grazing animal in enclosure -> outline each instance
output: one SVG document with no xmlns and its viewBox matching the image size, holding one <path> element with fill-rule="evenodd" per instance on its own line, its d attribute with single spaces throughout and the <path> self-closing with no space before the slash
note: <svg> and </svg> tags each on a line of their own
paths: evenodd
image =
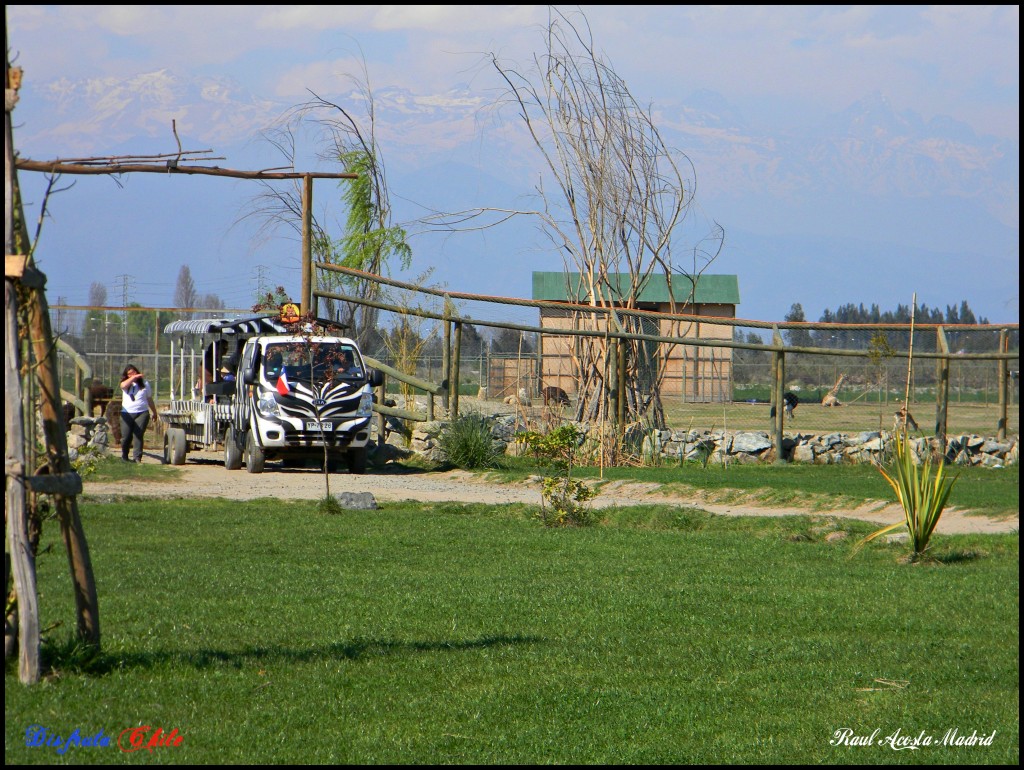
<svg viewBox="0 0 1024 770">
<path fill-rule="evenodd" d="M 790 419 L 794 419 L 795 410 L 799 403 L 799 399 L 795 393 L 791 392 L 786 392 L 783 396 L 784 412 L 785 416 Z M 772 406 L 770 412 L 770 417 L 775 418 L 777 411 L 775 406 Z"/>
<path fill-rule="evenodd" d="M 520 388 L 517 394 L 506 397 L 503 402 L 507 405 L 514 405 L 531 406 L 532 404 L 530 397 L 529 397 L 525 388 Z"/>
<path fill-rule="evenodd" d="M 822 400 L 822 406 L 829 407 L 838 406 L 842 405 L 837 396 L 839 390 L 845 378 L 845 373 L 842 373 L 831 390 L 826 395 Z"/>
<path fill-rule="evenodd" d="M 543 401 L 545 406 L 558 405 L 570 405 L 570 400 L 565 390 L 556 386 L 547 386 L 542 389 Z"/>
<path fill-rule="evenodd" d="M 894 423 L 893 432 L 899 432 L 906 429 L 918 431 L 919 427 L 916 421 L 912 415 L 908 410 L 905 404 L 894 414 Z"/>
<path fill-rule="evenodd" d="M 100 380 L 95 379 L 88 389 L 90 401 L 94 410 L 98 408 L 101 415 L 105 414 L 107 406 L 113 397 L 113 388 L 103 385 Z"/>
</svg>

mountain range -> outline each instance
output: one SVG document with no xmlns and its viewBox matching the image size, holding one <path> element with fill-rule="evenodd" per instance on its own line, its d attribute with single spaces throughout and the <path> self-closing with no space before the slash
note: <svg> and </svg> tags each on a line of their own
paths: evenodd
<svg viewBox="0 0 1024 770">
<path fill-rule="evenodd" d="M 700 91 L 654 107 L 654 115 L 666 141 L 686 154 L 695 167 L 700 215 L 725 227 L 725 249 L 710 271 L 740 274 L 743 317 L 781 318 L 792 303 L 801 302 L 812 320 L 821 309 L 844 303 L 907 304 L 909 291 L 917 291 L 929 305 L 957 304 L 965 298 L 978 313 L 999 321 L 1016 321 L 1018 315 L 1019 191 L 1019 142 L 976 135 L 969 126 L 942 116 L 926 120 L 875 93 L 815 123 L 780 129 L 758 115 L 748 116 L 719 93 Z M 61 80 L 38 85 L 16 110 L 16 147 L 23 156 L 42 158 L 173 152 L 172 119 L 184 149 L 210 149 L 231 168 L 251 168 L 281 165 L 258 135 L 294 105 L 258 98 L 227 77 L 182 78 L 165 69 L 127 79 Z M 384 150 L 396 207 L 415 217 L 416 204 L 438 209 L 475 205 L 509 206 L 531 193 L 538 168 L 513 115 L 496 112 L 487 98 L 461 85 L 441 94 L 421 95 L 391 86 L 374 92 L 378 138 Z M 446 239 L 438 277 L 468 291 L 529 294 L 529 269 L 552 269 L 550 256 L 537 246 L 534 228 L 524 223 L 511 225 L 507 235 L 483 239 L 492 252 L 499 243 L 519 272 L 505 264 L 490 284 L 479 260 L 480 239 L 470 239 L 461 247 Z M 361 115 L 358 94 L 321 94 Z M 785 274 L 804 277 L 800 285 L 786 284 Z M 836 288 L 845 286 L 861 295 L 836 295 Z M 800 296 L 801 289 L 821 296 Z"/>
</svg>

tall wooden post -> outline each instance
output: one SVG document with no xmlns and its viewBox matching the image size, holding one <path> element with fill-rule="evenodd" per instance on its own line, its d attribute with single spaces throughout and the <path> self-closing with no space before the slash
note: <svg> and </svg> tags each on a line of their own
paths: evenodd
<svg viewBox="0 0 1024 770">
<path fill-rule="evenodd" d="M 451 366 L 452 370 L 451 387 L 452 398 L 451 415 L 452 419 L 457 418 L 459 413 L 459 392 L 461 349 L 462 325 L 462 321 L 456 321 L 454 325 L 454 343 Z"/>
<path fill-rule="evenodd" d="M 1007 435 L 1008 415 L 1009 367 L 1009 361 L 1005 359 L 998 359 L 999 417 L 997 432 L 997 438 L 1004 441 Z M 1008 352 L 1009 343 L 1008 330 L 1001 329 L 999 339 L 999 352 L 1004 353 Z"/>
<path fill-rule="evenodd" d="M 378 448 L 382 447 L 385 443 L 386 421 L 386 416 L 382 413 L 378 413 Z M 382 380 L 378 390 L 378 403 L 382 406 L 386 404 L 387 399 L 386 376 L 382 371 Z"/>
<path fill-rule="evenodd" d="M 604 368 L 605 380 L 611 384 L 609 409 L 612 417 L 612 421 L 617 434 L 621 431 L 621 425 L 618 420 L 622 398 L 618 351 L 619 341 L 613 338 L 608 341 L 606 364 Z"/>
<path fill-rule="evenodd" d="M 307 174 L 303 176 L 302 213 L 302 244 L 301 267 L 301 293 L 300 310 L 303 315 L 315 312 L 313 296 L 312 234 L 311 236 L 313 180 L 311 175 Z"/>
<path fill-rule="evenodd" d="M 942 326 L 937 328 L 937 351 L 946 356 L 937 360 L 936 366 L 937 370 L 935 440 L 938 445 L 937 450 L 945 455 L 947 437 L 950 365 L 948 342 Z M 907 410 L 909 416 L 909 405 L 904 405 Z"/>
<path fill-rule="evenodd" d="M 40 671 L 39 656 L 40 640 L 38 602 L 34 556 L 29 542 L 25 476 L 24 429 L 20 373 L 18 365 L 17 298 L 12 281 L 5 279 L 5 413 L 6 417 L 5 440 L 5 507 L 10 569 L 12 573 L 17 600 L 17 612 L 5 618 L 5 658 L 13 652 L 16 638 L 19 658 L 19 679 L 24 685 L 39 681 Z"/>
<path fill-rule="evenodd" d="M 451 322 L 447 317 L 448 309 L 447 311 L 448 301 L 446 297 L 445 304 L 444 337 L 444 342 L 442 354 L 442 384 L 445 388 L 442 398 L 442 405 L 445 410 L 450 410 L 451 372 Z"/>
<path fill-rule="evenodd" d="M 48 307 L 43 290 L 34 291 L 34 304 L 30 307 L 29 324 L 36 363 L 37 380 L 40 387 L 40 399 L 39 408 L 44 430 L 48 466 L 51 475 L 72 473 L 68 452 L 66 433 L 57 378 Z M 61 493 L 53 495 L 61 531 L 67 553 L 78 617 L 77 629 L 79 639 L 97 648 L 100 644 L 100 630 L 97 592 L 88 547 L 75 496 Z"/>
<path fill-rule="evenodd" d="M 67 443 L 56 363 L 56 352 L 44 290 L 45 276 L 35 271 L 30 258 L 26 266 L 37 273 L 37 286 L 33 286 L 27 308 L 29 337 L 35 361 L 35 381 L 39 387 L 39 416 L 42 420 L 45 437 L 47 464 L 50 475 L 74 476 L 68 455 Z M 77 612 L 79 639 L 98 649 L 100 642 L 98 601 L 88 548 L 79 514 L 75 494 L 62 491 L 53 497 L 68 558 Z M 30 245 L 18 188 L 15 164 L 11 113 L 17 101 L 17 87 L 20 83 L 20 70 L 14 83 L 10 63 L 5 61 L 5 254 L 28 254 Z M 26 483 L 29 469 L 35 467 L 33 463 L 22 467 L 19 481 L 12 479 L 7 483 Z"/>
<path fill-rule="evenodd" d="M 619 395 L 616 418 L 620 437 L 625 430 L 628 399 L 628 378 L 627 363 L 628 341 L 624 338 L 619 341 L 616 364 Z"/>
<path fill-rule="evenodd" d="M 783 441 L 784 420 L 785 356 L 783 350 L 773 351 L 772 368 L 773 381 L 772 386 L 772 401 L 775 411 L 775 415 L 773 423 L 773 435 L 776 457 L 776 464 L 785 463 Z M 784 341 L 777 327 L 773 329 L 773 346 L 784 347 Z"/>
</svg>

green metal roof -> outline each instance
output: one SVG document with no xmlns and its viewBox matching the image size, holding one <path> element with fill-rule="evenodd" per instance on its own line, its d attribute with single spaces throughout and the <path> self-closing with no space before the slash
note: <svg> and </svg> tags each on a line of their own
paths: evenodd
<svg viewBox="0 0 1024 770">
<path fill-rule="evenodd" d="M 569 302 L 585 302 L 590 299 L 579 273 L 545 272 L 534 271 L 533 275 L 533 299 L 538 300 Z M 695 304 L 727 304 L 738 305 L 740 301 L 737 275 L 705 275 L 698 276 L 696 281 Z M 651 276 L 641 290 L 637 300 L 643 303 L 666 303 L 670 302 L 668 284 L 664 274 Z M 690 276 L 677 274 L 672 276 L 672 292 L 678 305 L 689 300 L 692 284 Z M 609 284 L 606 288 L 613 298 L 621 297 L 630 285 L 630 275 L 622 273 L 609 274 Z"/>
</svg>

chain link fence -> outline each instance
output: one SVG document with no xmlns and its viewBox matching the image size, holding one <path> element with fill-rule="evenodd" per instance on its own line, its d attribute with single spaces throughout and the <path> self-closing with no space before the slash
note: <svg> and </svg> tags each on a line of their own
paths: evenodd
<svg viewBox="0 0 1024 770">
<path fill-rule="evenodd" d="M 662 383 L 661 398 L 666 421 L 671 428 L 702 430 L 771 430 L 770 404 L 774 378 L 772 336 L 779 333 L 786 347 L 810 346 L 834 353 L 785 350 L 784 390 L 797 396 L 798 404 L 785 426 L 788 431 L 808 433 L 890 430 L 907 393 L 909 332 L 906 328 L 811 324 L 793 325 L 732 321 L 712 336 L 704 330 L 716 323 L 704 318 L 701 338 L 729 339 L 730 347 L 692 345 L 684 337 L 675 343 L 640 341 L 655 365 L 665 357 L 679 364 Z M 567 387 L 571 403 L 543 403 L 542 390 L 553 381 L 552 340 L 572 338 L 555 330 L 542 330 L 541 307 L 526 300 L 406 292 L 390 307 L 374 307 L 372 329 L 359 340 L 364 352 L 394 368 L 432 382 L 451 380 L 446 406 L 451 409 L 458 379 L 459 411 L 495 412 L 517 410 L 535 418 L 572 416 L 575 394 Z M 936 358 L 941 339 L 934 327 L 914 331 L 909 410 L 921 433 L 932 433 L 944 407 L 948 434 L 996 435 L 1001 425 L 1001 389 L 1005 389 L 1007 434 L 1019 434 L 1018 325 L 990 327 L 945 327 L 949 358 Z M 54 306 L 51 311 L 54 330 L 86 361 L 95 384 L 116 391 L 122 370 L 131 362 L 147 375 L 159 403 L 169 401 L 171 339 L 161 332 L 166 323 L 186 317 L 208 317 L 211 311 L 166 308 Z M 94 382 L 83 382 L 72 357 L 62 353 L 57 360 L 63 390 L 79 395 Z M 426 395 L 391 378 L 387 387 L 400 406 L 423 404 Z M 194 382 L 201 367 L 203 340 L 194 340 L 195 349 L 185 349 L 186 376 Z M 323 317 L 341 317 L 343 300 L 327 298 L 317 307 Z M 253 314 L 249 309 L 227 309 L 213 315 L 244 318 Z M 1000 350 L 1010 351 L 1011 360 L 993 358 Z M 572 376 L 569 367 L 559 375 Z"/>
</svg>

